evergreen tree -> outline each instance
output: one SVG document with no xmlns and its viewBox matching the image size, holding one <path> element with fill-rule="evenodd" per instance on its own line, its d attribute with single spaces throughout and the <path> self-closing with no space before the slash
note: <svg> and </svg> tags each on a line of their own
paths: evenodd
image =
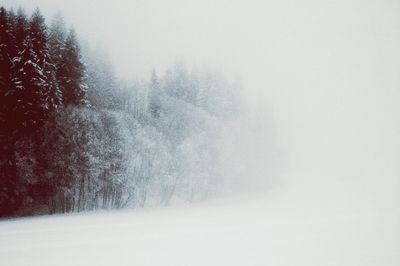
<svg viewBox="0 0 400 266">
<path fill-rule="evenodd" d="M 63 96 L 63 102 L 65 106 L 89 106 L 87 94 L 87 89 L 86 80 L 87 78 L 85 65 L 83 63 L 81 58 L 80 51 L 75 32 L 72 28 L 68 34 L 66 38 L 64 47 L 61 54 L 62 58 L 62 63 L 59 69 L 57 70 L 59 83 Z"/>
<path fill-rule="evenodd" d="M 61 105 L 62 101 L 62 94 L 60 90 L 56 81 L 55 71 L 55 67 L 52 63 L 52 59 L 49 52 L 48 38 L 48 34 L 46 25 L 43 17 L 37 8 L 34 13 L 30 22 L 29 30 L 32 41 L 32 50 L 36 55 L 36 59 L 35 63 L 41 68 L 45 77 L 45 83 L 41 91 L 45 107 L 50 111 L 56 109 Z"/>
<path fill-rule="evenodd" d="M 15 43 L 16 47 L 15 56 L 19 53 L 17 52 L 22 50 L 24 41 L 28 33 L 27 34 L 28 26 L 28 22 L 27 17 L 24 11 L 20 8 L 19 8 L 15 17 L 14 26 Z"/>
<path fill-rule="evenodd" d="M 48 46 L 49 50 L 50 58 L 53 68 L 51 72 L 54 76 L 58 84 L 63 77 L 62 69 L 63 61 L 63 52 L 65 45 L 65 40 L 66 30 L 64 20 L 60 12 L 54 17 L 49 29 L 48 38 Z M 59 85 L 59 93 L 61 98 L 60 100 L 62 103 L 62 90 Z"/>
<path fill-rule="evenodd" d="M 19 52 L 18 56 L 14 58 L 13 62 L 14 64 L 12 69 L 13 71 L 12 88 L 9 99 L 12 106 L 12 111 L 14 115 L 14 120 L 10 122 L 9 127 L 15 133 L 25 132 L 40 124 L 44 120 L 46 112 L 48 108 L 48 104 L 45 100 L 43 93 L 43 88 L 47 86 L 46 79 L 42 68 L 37 63 L 37 56 L 33 49 L 33 45 L 31 37 L 27 36 L 23 43 L 23 49 Z"/>
<path fill-rule="evenodd" d="M 23 43 L 27 34 L 27 19 L 22 9 L 18 9 L 18 14 L 16 17 L 12 12 L 9 16 L 3 7 L 0 11 L 1 22 L 0 53 L 1 63 L 0 107 L 1 113 L 0 117 L 1 121 L 0 132 L 0 216 L 8 216 L 13 214 L 21 204 L 23 196 L 21 196 L 22 189 L 19 183 L 15 158 L 15 150 L 14 145 L 17 138 L 15 133 L 18 128 L 18 123 L 15 119 L 14 107 L 16 103 L 14 77 L 14 67 L 17 54 L 23 47 Z"/>
<path fill-rule="evenodd" d="M 66 33 L 66 29 L 64 19 L 61 13 L 57 13 L 54 17 L 51 23 L 49 30 L 49 37 L 48 39 L 50 52 L 52 59 L 53 63 L 57 66 L 61 66 L 62 56 L 62 50 L 64 49 L 65 43 Z"/>
<path fill-rule="evenodd" d="M 165 76 L 165 80 L 164 89 L 167 94 L 177 99 L 182 100 L 188 103 L 195 104 L 197 96 L 196 94 L 197 92 L 193 82 L 191 81 L 189 73 L 186 66 L 183 62 L 178 61 L 172 68 L 168 69 Z"/>
<path fill-rule="evenodd" d="M 43 122 L 48 122 L 48 124 L 52 124 L 50 120 L 55 116 L 49 116 L 53 111 L 57 111 L 62 104 L 62 95 L 57 82 L 56 83 L 55 67 L 52 63 L 52 59 L 50 55 L 48 31 L 47 26 L 43 17 L 38 9 L 36 9 L 31 18 L 29 25 L 29 35 L 32 41 L 32 52 L 36 57 L 32 59 L 40 71 L 40 76 L 42 83 L 38 92 L 40 99 L 39 105 L 41 114 L 40 127 L 42 127 Z M 35 200 L 40 199 L 46 195 L 51 195 L 52 188 L 49 184 L 49 178 L 46 174 L 50 165 L 48 160 L 45 159 L 51 156 L 53 152 L 50 149 L 44 152 L 40 148 L 48 136 L 43 134 L 36 134 L 32 141 L 33 145 L 33 156 L 36 160 L 36 164 L 33 170 L 36 182 L 31 184 L 29 194 L 30 197 Z M 54 182 L 56 180 L 50 180 Z"/>
<path fill-rule="evenodd" d="M 9 15 L 5 9 L 2 6 L 0 9 L 0 136 L 4 135 L 5 131 L 5 123 L 8 115 L 6 110 L 7 104 L 4 96 L 10 89 L 12 75 L 11 77 L 12 60 L 14 55 L 14 37 L 13 32 L 12 25 L 9 18 Z"/>
<path fill-rule="evenodd" d="M 151 114 L 155 117 L 159 117 L 160 115 L 161 101 L 160 103 L 161 90 L 160 85 L 156 71 L 153 68 L 151 75 L 151 80 L 149 98 L 149 105 Z"/>
</svg>

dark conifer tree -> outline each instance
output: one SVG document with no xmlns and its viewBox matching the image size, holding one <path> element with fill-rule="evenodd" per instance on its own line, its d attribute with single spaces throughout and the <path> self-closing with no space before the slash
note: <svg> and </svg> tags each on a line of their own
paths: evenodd
<svg viewBox="0 0 400 266">
<path fill-rule="evenodd" d="M 78 45 L 76 36 L 75 32 L 72 28 L 68 34 L 66 38 L 64 47 L 62 51 L 62 64 L 58 70 L 58 78 L 60 87 L 62 91 L 63 97 L 63 102 L 65 106 L 89 106 L 87 94 L 86 76 L 86 70 L 81 58 L 79 45 Z"/>
<path fill-rule="evenodd" d="M 17 12 L 14 23 L 14 30 L 16 49 L 16 54 L 20 51 L 22 50 L 23 44 L 24 41 L 27 35 L 28 23 L 28 21 L 25 12 L 20 7 Z"/>
<path fill-rule="evenodd" d="M 63 79 L 62 67 L 63 63 L 63 51 L 65 47 L 65 37 L 66 33 L 64 21 L 60 12 L 54 18 L 49 29 L 48 38 L 48 44 L 50 59 L 53 67 L 52 71 L 58 84 L 59 81 Z M 61 98 L 62 103 L 62 90 L 59 85 L 59 91 Z"/>
<path fill-rule="evenodd" d="M 61 54 L 62 56 L 62 51 L 65 45 L 66 33 L 66 31 L 64 19 L 61 13 L 57 13 L 52 20 L 51 24 L 49 28 L 49 41 L 48 39 L 49 45 L 50 53 L 52 57 L 52 60 L 55 65 L 61 65 L 60 61 L 62 60 Z"/>
<path fill-rule="evenodd" d="M 32 40 L 32 49 L 36 56 L 36 63 L 42 70 L 45 77 L 45 83 L 41 91 L 43 99 L 44 107 L 50 111 L 56 109 L 61 105 L 62 101 L 62 95 L 60 90 L 56 81 L 55 71 L 55 67 L 51 60 L 52 60 L 49 52 L 48 35 L 48 31 L 43 17 L 37 8 L 34 13 L 30 22 L 29 32 Z"/>
<path fill-rule="evenodd" d="M 62 104 L 62 95 L 57 82 L 56 83 L 55 67 L 52 63 L 52 59 L 50 55 L 48 31 L 45 21 L 39 10 L 36 9 L 29 23 L 29 35 L 32 41 L 32 51 L 36 58 L 34 61 L 40 71 L 40 73 L 42 80 L 42 84 L 39 89 L 40 100 L 39 105 L 43 122 L 51 123 L 52 112 L 57 111 Z M 44 151 L 40 148 L 45 141 L 47 136 L 42 134 L 35 134 L 33 140 L 33 154 L 36 160 L 36 166 L 33 170 L 34 172 L 36 183 L 31 185 L 29 195 L 33 200 L 42 201 L 43 195 L 52 195 L 50 193 L 52 186 L 49 184 L 56 181 L 48 178 L 49 161 L 45 159 L 51 157 L 53 152 L 49 150 Z M 43 125 L 40 122 L 40 127 Z M 35 197 L 37 195 L 40 197 Z"/>
<path fill-rule="evenodd" d="M 23 197 L 21 196 L 23 188 L 19 185 L 19 181 L 17 174 L 14 145 L 17 138 L 16 133 L 18 130 L 18 122 L 15 121 L 16 116 L 14 109 L 16 102 L 16 89 L 14 81 L 15 63 L 18 59 L 17 54 L 22 50 L 27 34 L 27 19 L 22 9 L 19 9 L 16 16 L 11 12 L 10 16 L 2 7 L 1 14 L 1 35 L 0 40 L 1 68 L 0 105 L 1 111 L 0 144 L 0 216 L 6 216 L 11 215 L 20 207 Z"/>
<path fill-rule="evenodd" d="M 12 28 L 7 11 L 2 6 L 0 9 L 0 216 L 10 215 L 12 213 L 11 202 L 13 201 L 14 191 L 16 186 L 14 177 L 15 175 L 15 167 L 13 167 L 13 162 L 10 157 L 13 155 L 12 146 L 9 137 L 7 133 L 6 122 L 8 119 L 9 113 L 7 109 L 7 104 L 4 95 L 10 90 L 11 78 L 12 54 L 10 51 L 10 47 L 12 44 L 13 33 Z"/>
<path fill-rule="evenodd" d="M 12 25 L 9 18 L 9 15 L 5 9 L 2 6 L 0 9 L 0 136 L 4 134 L 5 128 L 5 123 L 7 119 L 7 112 L 6 108 L 7 104 L 5 101 L 4 95 L 10 90 L 11 80 L 11 75 L 12 61 L 14 54 L 14 37 L 13 32 Z"/>
<path fill-rule="evenodd" d="M 23 49 L 19 52 L 18 56 L 14 59 L 12 84 L 13 88 L 11 93 L 10 102 L 14 116 L 14 122 L 10 126 L 15 134 L 24 133 L 38 126 L 44 119 L 48 108 L 48 104 L 43 94 L 43 88 L 47 86 L 46 77 L 41 67 L 36 63 L 38 62 L 37 55 L 34 51 L 31 37 L 28 35 L 23 44 Z"/>
</svg>

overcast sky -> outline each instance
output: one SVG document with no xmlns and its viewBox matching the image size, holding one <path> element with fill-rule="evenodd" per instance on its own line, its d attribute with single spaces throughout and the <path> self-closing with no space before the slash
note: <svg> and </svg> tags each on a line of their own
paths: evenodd
<svg viewBox="0 0 400 266">
<path fill-rule="evenodd" d="M 400 162 L 400 0 L 310 0 L 298 1 L 282 0 L 278 1 L 232 0 L 115 0 L 111 1 L 91 0 L 0 0 L 6 6 L 22 6 L 29 10 L 38 5 L 46 16 L 50 16 L 58 10 L 62 11 L 68 23 L 73 24 L 79 34 L 93 45 L 98 45 L 107 50 L 120 76 L 147 78 L 152 67 L 161 70 L 178 59 L 183 59 L 190 64 L 204 64 L 221 70 L 229 75 L 241 75 L 244 84 L 247 98 L 261 118 L 268 112 L 274 117 L 274 128 L 285 151 L 288 162 L 288 170 L 300 175 L 322 179 L 335 179 L 338 183 L 351 181 L 355 184 L 363 184 L 368 187 L 368 192 L 376 190 L 399 199 L 393 192 L 399 188 Z"/>
</svg>

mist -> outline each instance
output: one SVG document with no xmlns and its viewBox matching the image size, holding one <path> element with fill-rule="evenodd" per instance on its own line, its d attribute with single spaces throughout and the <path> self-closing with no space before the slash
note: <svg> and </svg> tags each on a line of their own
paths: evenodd
<svg viewBox="0 0 400 266">
<path fill-rule="evenodd" d="M 360 197 L 364 203 L 397 205 L 400 201 L 397 191 L 400 186 L 400 148 L 399 99 L 400 36 L 399 1 L 391 1 L 178 1 L 76 1 L 46 1 L 2 0 L 0 4 L 16 8 L 20 5 L 29 10 L 39 6 L 48 19 L 60 9 L 68 23 L 74 26 L 82 39 L 107 51 L 119 77 L 126 79 L 149 77 L 152 68 L 162 71 L 177 60 L 183 60 L 193 65 L 206 65 L 219 70 L 231 77 L 240 79 L 243 85 L 243 98 L 246 104 L 242 128 L 249 128 L 238 145 L 248 149 L 245 158 L 239 157 L 243 167 L 254 172 L 243 177 L 250 187 L 254 181 L 268 183 L 273 179 L 280 179 L 286 186 L 300 186 L 301 190 L 342 199 L 355 200 Z"/>
<path fill-rule="evenodd" d="M 158 72 L 160 84 L 168 84 L 168 71 L 178 62 L 183 62 L 190 69 L 200 70 L 200 76 L 218 80 L 220 87 L 240 88 L 238 114 L 234 119 L 223 119 L 212 112 L 223 99 L 218 98 L 205 108 L 163 95 L 167 119 L 151 118 L 158 123 L 141 125 L 141 117 L 128 120 L 123 112 L 104 110 L 69 111 L 80 122 L 85 114 L 95 122 L 93 128 L 116 135 L 128 152 L 120 156 L 127 159 L 128 173 L 135 173 L 142 160 L 152 167 L 142 167 L 144 178 L 150 171 L 156 178 L 144 188 L 154 185 L 160 190 L 149 190 L 154 202 L 163 197 L 161 191 L 175 177 L 162 174 L 180 172 L 188 178 L 176 194 L 185 201 L 190 189 L 207 190 L 214 185 L 213 173 L 222 176 L 224 189 L 208 197 L 199 197 L 186 206 L 172 200 L 172 207 L 158 208 L 169 204 L 171 197 L 162 204 L 150 204 L 143 203 L 141 207 L 153 207 L 102 212 L 103 208 L 87 208 L 91 213 L 68 214 L 63 210 L 55 216 L 5 221 L 0 221 L 0 259 L 11 265 L 133 265 L 189 265 L 399 265 L 400 231 L 400 48 L 400 0 L 277 1 L 237 0 L 136 0 L 132 1 L 116 0 L 0 0 L 0 5 L 17 10 L 20 5 L 29 15 L 38 6 L 48 22 L 60 10 L 68 26 L 73 26 L 81 43 L 93 50 L 107 55 L 121 84 L 130 84 L 132 95 L 143 93 L 153 73 Z M 114 154 L 119 149 L 109 150 L 108 137 L 98 137 L 93 129 L 97 153 Z M 69 135 L 79 131 L 79 127 L 69 121 L 69 113 L 57 123 L 70 129 Z M 190 132 L 182 142 L 174 142 L 174 134 L 187 134 L 178 127 L 183 124 Z M 19 153 L 30 152 L 31 143 L 23 139 Z M 98 169 L 108 168 L 108 160 L 98 160 Z M 103 116 L 114 123 L 110 130 L 101 120 Z M 170 161 L 183 168 L 171 172 Z M 132 196 L 132 208 L 142 198 L 140 193 L 137 199 Z M 55 154 L 61 158 L 66 154 L 56 149 Z M 227 78 L 227 82 L 218 79 L 220 73 Z M 129 183 L 137 191 L 136 183 Z M 218 161 L 213 157 L 218 150 Z"/>
</svg>

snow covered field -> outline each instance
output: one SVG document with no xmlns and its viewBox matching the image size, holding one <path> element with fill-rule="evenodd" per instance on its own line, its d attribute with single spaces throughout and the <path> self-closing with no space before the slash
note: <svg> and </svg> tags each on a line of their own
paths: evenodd
<svg viewBox="0 0 400 266">
<path fill-rule="evenodd" d="M 400 265 L 400 208 L 386 206 L 382 207 L 361 204 L 361 199 L 348 202 L 327 196 L 304 194 L 287 186 L 275 189 L 263 194 L 222 199 L 194 205 L 172 208 L 117 212 L 25 219 L 0 222 L 0 264 L 5 266 L 22 265 L 39 266 L 52 265 L 186 265 L 319 265 L 361 266 L 378 265 Z"/>
</svg>

